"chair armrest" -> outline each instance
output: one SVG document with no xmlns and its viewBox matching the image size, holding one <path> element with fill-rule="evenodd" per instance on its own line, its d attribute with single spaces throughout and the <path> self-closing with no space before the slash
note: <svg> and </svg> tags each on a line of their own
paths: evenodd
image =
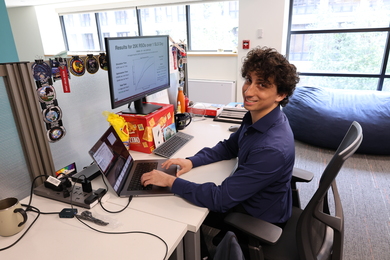
<svg viewBox="0 0 390 260">
<path fill-rule="evenodd" d="M 228 224 L 251 236 L 256 238 L 263 242 L 270 244 L 275 244 L 280 237 L 282 233 L 282 229 L 275 225 L 270 223 L 243 213 L 234 212 L 229 214 L 228 214 L 224 221 Z"/>
<path fill-rule="evenodd" d="M 294 167 L 292 175 L 292 182 L 309 182 L 313 179 L 314 175 L 313 173 L 299 168 Z"/>
</svg>

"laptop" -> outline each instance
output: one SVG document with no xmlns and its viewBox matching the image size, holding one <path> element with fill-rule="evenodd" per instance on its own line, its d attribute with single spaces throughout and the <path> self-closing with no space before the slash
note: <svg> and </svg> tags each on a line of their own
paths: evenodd
<svg viewBox="0 0 390 260">
<path fill-rule="evenodd" d="M 176 176 L 177 166 L 173 165 L 168 169 L 162 168 L 161 165 L 167 159 L 134 160 L 125 146 L 112 126 L 111 125 L 97 142 L 88 152 L 105 177 L 109 184 L 119 197 L 140 196 L 148 196 L 173 195 L 173 194 L 168 187 L 161 187 L 153 185 L 149 185 L 145 187 L 141 185 L 140 180 L 143 173 L 148 172 L 154 169 L 160 170 L 169 174 Z"/>
</svg>

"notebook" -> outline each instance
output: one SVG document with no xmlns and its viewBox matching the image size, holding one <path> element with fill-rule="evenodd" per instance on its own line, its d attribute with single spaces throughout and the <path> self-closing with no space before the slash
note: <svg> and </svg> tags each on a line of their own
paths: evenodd
<svg viewBox="0 0 390 260">
<path fill-rule="evenodd" d="M 138 196 L 148 196 L 173 195 L 173 194 L 168 187 L 162 187 L 151 185 L 144 187 L 140 184 L 140 179 L 143 173 L 151 171 L 154 168 L 175 176 L 177 171 L 177 166 L 173 165 L 168 169 L 161 168 L 161 163 L 167 159 L 134 160 L 114 129 L 111 125 L 97 142 L 90 150 L 89 153 L 100 170 L 104 175 L 109 184 L 119 197 Z M 141 169 L 140 172 L 136 174 L 136 169 Z M 137 185 L 142 188 L 136 188 Z M 142 168 L 144 167 L 151 167 L 149 168 Z"/>
</svg>

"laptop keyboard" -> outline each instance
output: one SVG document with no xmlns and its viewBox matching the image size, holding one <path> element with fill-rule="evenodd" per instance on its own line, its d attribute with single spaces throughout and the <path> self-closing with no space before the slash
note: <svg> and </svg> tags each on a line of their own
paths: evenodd
<svg viewBox="0 0 390 260">
<path fill-rule="evenodd" d="M 169 158 L 180 149 L 189 141 L 193 138 L 193 136 L 182 132 L 178 132 L 170 138 L 153 151 L 153 153 L 166 158 Z"/>
<path fill-rule="evenodd" d="M 143 186 L 141 183 L 141 178 L 142 174 L 153 170 L 157 168 L 158 164 L 157 162 L 150 162 L 146 163 L 138 163 L 135 170 L 131 181 L 127 190 L 129 191 L 132 190 L 148 190 L 152 189 L 152 185 Z"/>
</svg>

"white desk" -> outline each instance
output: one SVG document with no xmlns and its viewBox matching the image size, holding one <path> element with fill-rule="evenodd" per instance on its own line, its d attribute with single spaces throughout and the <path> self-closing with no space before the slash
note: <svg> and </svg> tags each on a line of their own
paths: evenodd
<svg viewBox="0 0 390 260">
<path fill-rule="evenodd" d="M 108 235 L 99 233 L 90 229 L 75 219 L 62 219 L 55 215 L 42 215 L 22 240 L 12 248 L 0 252 L 1 259 L 68 259 L 74 256 L 89 259 L 162 259 L 165 253 L 165 246 L 162 241 L 152 236 L 141 234 Z M 106 215 L 118 222 L 118 226 L 114 228 L 95 226 L 99 229 L 112 232 L 129 231 L 143 231 L 155 234 L 164 239 L 168 245 L 168 257 L 175 251 L 173 257 L 182 258 L 183 240 L 185 247 L 185 260 L 200 259 L 200 226 L 208 213 L 208 209 L 196 206 L 177 196 L 166 196 L 162 197 L 135 197 L 126 210 L 118 214 L 110 214 L 103 211 L 98 204 L 90 210 L 94 214 Z M 213 146 L 219 141 L 230 136 L 228 129 L 231 124 L 216 122 L 209 119 L 202 121 L 193 122 L 183 132 L 195 135 L 193 139 L 173 157 L 186 157 L 192 155 L 205 146 Z M 236 164 L 236 160 L 230 160 L 196 168 L 180 177 L 200 183 L 209 182 L 219 184 L 232 172 Z M 39 208 L 43 212 L 58 212 L 64 208 L 69 207 L 67 204 L 40 197 L 34 195 L 32 205 Z M 110 197 L 104 205 L 107 209 L 114 211 L 121 209 L 127 204 L 127 199 L 117 197 L 113 191 L 109 190 Z M 0 249 L 13 243 L 22 233 L 9 237 L 0 237 Z M 131 151 L 135 159 L 160 158 L 159 156 Z M 104 187 L 99 176 L 93 183 L 93 189 Z M 28 213 L 29 219 L 26 227 L 32 222 L 36 215 L 35 213 Z M 79 212 L 86 209 L 78 208 Z M 27 203 L 27 198 L 22 203 Z"/>
<path fill-rule="evenodd" d="M 165 196 L 163 197 L 134 197 L 128 208 L 162 217 L 182 223 L 186 224 L 188 231 L 184 240 L 185 256 L 186 260 L 200 259 L 200 240 L 199 231 L 201 225 L 210 210 L 196 206 L 177 196 Z M 193 135 L 195 137 L 172 157 L 183 158 L 193 155 L 202 148 L 206 146 L 212 147 L 219 141 L 229 137 L 231 133 L 227 129 L 232 125 L 228 123 L 215 122 L 209 118 L 203 121 L 192 122 L 183 132 Z M 219 184 L 228 176 L 230 175 L 235 168 L 237 160 L 229 160 L 195 168 L 180 177 L 197 183 L 212 182 Z M 109 202 L 123 206 L 126 205 L 128 199 L 118 198 L 111 189 Z M 162 158 L 153 154 L 147 154 L 133 151 L 129 151 L 135 159 Z"/>
<path fill-rule="evenodd" d="M 103 234 L 90 229 L 75 218 L 70 219 L 59 218 L 58 214 L 52 215 L 41 215 L 25 236 L 17 244 L 10 248 L 0 252 L 0 258 L 10 260 L 29 259 L 33 260 L 52 259 L 117 259 L 131 259 L 138 260 L 163 259 L 166 252 L 166 248 L 163 242 L 154 236 L 139 233 L 123 234 Z M 178 246 L 182 246 L 182 239 L 187 230 L 187 226 L 182 223 L 132 209 L 128 209 L 118 214 L 110 214 L 102 210 L 100 206 L 95 206 L 90 210 L 93 215 L 107 217 L 114 225 L 104 227 L 96 225 L 91 222 L 86 222 L 96 229 L 109 232 L 119 232 L 136 231 L 149 232 L 162 238 L 168 245 L 167 259 Z M 34 195 L 32 205 L 44 212 L 58 212 L 69 206 L 63 203 L 40 197 Z M 38 214 L 28 212 L 28 221 L 24 229 L 16 235 L 9 237 L 0 237 L 0 249 L 8 246 L 18 239 Z M 104 203 L 105 207 L 114 211 L 122 208 L 116 204 Z M 79 213 L 87 209 L 77 208 Z M 27 198 L 21 203 L 27 203 Z"/>
</svg>

